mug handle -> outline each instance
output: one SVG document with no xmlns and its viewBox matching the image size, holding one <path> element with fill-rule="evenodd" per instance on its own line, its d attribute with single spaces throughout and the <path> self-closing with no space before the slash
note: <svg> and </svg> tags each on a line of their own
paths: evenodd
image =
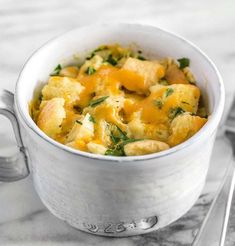
<svg viewBox="0 0 235 246">
<path fill-rule="evenodd" d="M 12 156 L 6 157 L 0 157 L 0 181 L 6 182 L 10 182 L 19 180 L 24 178 L 28 176 L 29 174 L 28 162 L 28 158 L 22 141 L 19 124 L 15 114 L 14 107 L 14 94 L 6 90 L 0 90 L 0 114 L 3 115 L 9 119 L 12 125 L 19 150 L 19 152 Z"/>
</svg>

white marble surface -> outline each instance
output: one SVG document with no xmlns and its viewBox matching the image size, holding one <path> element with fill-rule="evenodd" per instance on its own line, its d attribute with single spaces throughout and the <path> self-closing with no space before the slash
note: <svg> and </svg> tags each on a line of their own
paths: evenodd
<svg viewBox="0 0 235 246">
<path fill-rule="evenodd" d="M 210 0 L 186 1 L 180 0 L 164 1 L 152 0 L 140 1 L 130 0 L 114 1 L 102 0 L 98 1 L 92 0 L 81 1 L 75 0 L 55 0 L 37 1 L 23 0 L 19 1 L 9 0 L 0 0 L 0 89 L 5 88 L 13 91 L 16 79 L 25 61 L 34 50 L 51 38 L 65 31 L 82 25 L 99 21 L 120 21 L 144 23 L 159 26 L 178 33 L 194 42 L 212 58 L 221 72 L 225 82 L 226 90 L 226 110 L 228 108 L 235 90 L 235 84 L 233 78 L 235 59 L 235 1 L 231 0 L 222 1 L 218 0 Z M 41 203 L 33 188 L 31 177 L 19 182 L 9 183 L 0 183 L 0 245 L 107 245 L 168 246 L 172 245 L 181 246 L 190 244 L 208 209 L 211 200 L 221 178 L 223 168 L 230 151 L 229 147 L 221 137 L 216 143 L 210 174 L 202 196 L 194 207 L 182 218 L 170 226 L 158 232 L 136 237 L 120 239 L 108 239 L 91 235 L 75 230 L 52 216 Z M 0 116 L 0 153 L 9 154 L 15 151 L 14 141 L 8 121 Z M 235 205 L 232 210 L 226 245 L 230 246 L 235 245 Z"/>
</svg>

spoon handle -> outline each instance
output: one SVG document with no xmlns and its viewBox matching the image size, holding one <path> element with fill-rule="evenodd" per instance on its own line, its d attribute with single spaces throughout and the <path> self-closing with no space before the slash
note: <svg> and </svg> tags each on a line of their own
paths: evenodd
<svg viewBox="0 0 235 246">
<path fill-rule="evenodd" d="M 192 246 L 223 246 L 225 242 L 226 234 L 230 211 L 235 183 L 235 171 L 234 162 L 232 161 L 227 170 L 226 174 L 220 187 L 215 197 L 199 231 L 195 239 L 192 244 Z"/>
</svg>

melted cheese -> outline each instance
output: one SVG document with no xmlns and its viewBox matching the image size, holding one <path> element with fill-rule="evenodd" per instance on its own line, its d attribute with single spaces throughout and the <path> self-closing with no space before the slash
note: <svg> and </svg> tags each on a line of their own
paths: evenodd
<svg viewBox="0 0 235 246">
<path fill-rule="evenodd" d="M 113 66 L 104 61 L 106 58 L 96 55 L 91 60 L 87 60 L 79 70 L 75 67 L 66 67 L 61 70 L 60 76 L 52 76 L 42 90 L 43 99 L 42 102 L 35 100 L 30 104 L 31 115 L 43 131 L 56 140 L 73 148 L 100 154 L 104 154 L 105 150 L 113 145 L 111 137 L 110 125 L 115 125 L 125 132 L 129 138 L 142 139 L 147 139 L 157 141 L 161 141 L 171 146 L 181 143 L 197 132 L 205 123 L 207 119 L 196 116 L 190 114 L 197 114 L 200 95 L 200 91 L 198 87 L 190 84 L 182 71 L 174 64 L 165 68 L 162 64 L 165 62 L 149 61 L 143 61 L 133 58 L 122 58 L 117 66 Z M 122 51 L 125 56 L 129 54 L 126 49 L 116 46 L 108 46 L 113 53 L 112 54 L 118 56 Z M 164 75 L 170 85 L 160 85 L 159 82 Z M 91 100 L 93 101 L 102 99 L 106 98 L 95 106 L 90 105 Z M 91 66 L 95 69 L 92 74 L 87 74 L 87 69 Z M 105 50 L 99 53 L 107 55 L 109 51 Z M 132 145 L 136 147 L 134 143 Z"/>
</svg>

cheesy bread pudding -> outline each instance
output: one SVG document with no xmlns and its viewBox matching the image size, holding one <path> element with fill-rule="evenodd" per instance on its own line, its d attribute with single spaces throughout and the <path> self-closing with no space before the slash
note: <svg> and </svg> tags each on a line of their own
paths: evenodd
<svg viewBox="0 0 235 246">
<path fill-rule="evenodd" d="M 196 86 L 194 77 L 189 69 L 190 61 L 187 57 L 176 60 L 169 58 L 154 60 L 147 59 L 140 50 L 122 47 L 118 45 L 103 45 L 91 52 L 81 66 L 67 66 L 63 67 L 59 64 L 50 76 L 46 84 L 41 91 L 40 97 L 34 99 L 30 104 L 30 112 L 31 116 L 40 129 L 50 137 L 59 142 L 72 148 L 101 155 L 124 156 L 144 155 L 161 151 L 168 149 L 183 142 L 195 134 L 207 122 L 207 114 L 200 95 L 200 89 Z"/>
</svg>

